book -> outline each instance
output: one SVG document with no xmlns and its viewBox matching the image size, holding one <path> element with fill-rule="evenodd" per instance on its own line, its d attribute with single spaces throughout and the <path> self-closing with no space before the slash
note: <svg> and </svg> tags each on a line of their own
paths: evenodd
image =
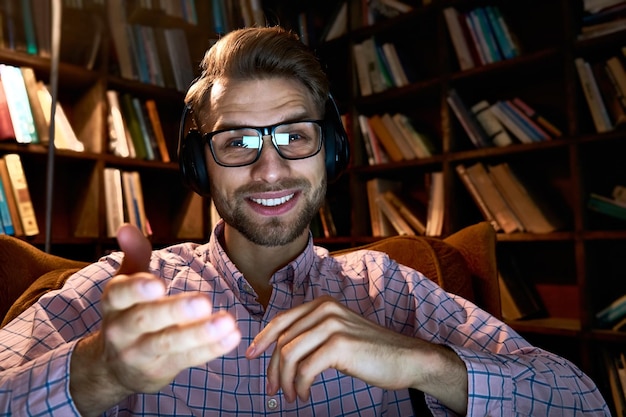
<svg viewBox="0 0 626 417">
<path fill-rule="evenodd" d="M 502 103 L 514 118 L 519 122 L 520 126 L 529 132 L 534 141 L 543 141 L 552 139 L 550 135 L 542 129 L 542 127 L 537 124 L 531 119 L 522 111 L 515 106 L 510 100 L 503 100 Z"/>
<path fill-rule="evenodd" d="M 440 171 L 430 172 L 429 191 L 428 189 L 429 197 L 427 211 L 427 218 L 425 236 L 439 236 L 442 234 L 445 214 L 444 195 L 444 179 L 443 172 Z"/>
<path fill-rule="evenodd" d="M 13 220 L 11 216 L 11 213 L 7 199 L 7 189 L 10 193 L 11 189 L 5 186 L 0 178 L 0 223 L 2 224 L 3 232 L 9 235 L 15 235 L 15 229 L 13 224 Z"/>
<path fill-rule="evenodd" d="M 587 207 L 591 210 L 600 213 L 622 220 L 626 220 L 626 204 L 618 201 L 612 198 L 607 197 L 600 195 L 596 193 L 590 193 L 587 203 Z"/>
<path fill-rule="evenodd" d="M 422 134 L 416 130 L 407 116 L 401 113 L 397 113 L 392 116 L 392 118 L 398 129 L 408 144 L 412 149 L 417 158 L 426 158 L 432 156 L 432 145 L 426 136 L 427 135 Z"/>
<path fill-rule="evenodd" d="M 107 118 L 109 126 L 108 133 L 109 144 L 108 148 L 114 155 L 122 157 L 130 157 L 129 141 L 127 139 L 127 128 L 122 114 L 117 91 L 113 90 L 109 90 L 106 92 L 106 96 L 108 107 L 108 118 Z"/>
<path fill-rule="evenodd" d="M 516 139 L 523 143 L 533 143 L 534 141 L 532 137 L 519 123 L 516 119 L 513 118 L 509 111 L 503 106 L 501 101 L 497 101 L 491 105 L 490 108 L 491 113 L 497 118 L 506 129 L 514 135 Z"/>
<path fill-rule="evenodd" d="M 550 219 L 542 210 L 539 204 L 528 189 L 511 168 L 507 162 L 489 166 L 489 174 L 497 188 L 522 224 L 525 231 L 533 233 L 549 233 L 557 230 L 558 225 L 553 224 Z"/>
<path fill-rule="evenodd" d="M 379 57 L 376 42 L 373 37 L 369 37 L 361 42 L 362 47 L 362 58 L 365 62 L 373 93 L 379 93 L 385 91 L 391 86 L 385 78 Z"/>
<path fill-rule="evenodd" d="M 146 217 L 140 174 L 136 171 L 124 171 L 121 173 L 122 177 L 122 183 L 123 199 L 125 210 L 125 221 L 135 225 L 138 229 L 142 231 L 145 236 L 151 236 L 151 230 Z"/>
<path fill-rule="evenodd" d="M 329 41 L 337 38 L 343 35 L 347 32 L 348 18 L 348 1 L 344 1 L 340 3 L 338 8 L 333 15 L 330 21 L 330 23 L 327 27 L 322 36 L 324 41 Z"/>
<path fill-rule="evenodd" d="M 377 204 L 380 208 L 382 215 L 386 217 L 389 221 L 395 230 L 398 235 L 415 235 L 415 233 L 399 212 L 394 205 L 393 205 L 382 195 L 378 195 L 376 199 Z"/>
<path fill-rule="evenodd" d="M 8 140 L 15 139 L 15 134 L 8 105 L 6 96 L 1 77 L 0 78 L 0 140 Z"/>
<path fill-rule="evenodd" d="M 156 103 L 153 99 L 149 99 L 144 102 L 146 108 L 149 119 L 151 123 L 157 145 L 161 161 L 165 162 L 169 162 L 171 161 L 159 115 Z"/>
<path fill-rule="evenodd" d="M 42 143 L 48 143 L 49 137 L 49 131 L 45 116 L 43 113 L 43 109 L 39 100 L 37 81 L 33 68 L 29 67 L 20 67 L 27 95 L 32 116 L 36 129 L 38 140 Z"/>
<path fill-rule="evenodd" d="M 498 46 L 497 40 L 488 19 L 486 12 L 483 7 L 477 7 L 469 13 L 475 21 L 477 29 L 479 33 L 479 39 L 485 44 L 485 48 L 490 58 L 490 62 L 496 62 L 501 61 L 503 57 Z"/>
<path fill-rule="evenodd" d="M 626 71 L 622 62 L 617 56 L 613 56 L 606 60 L 606 64 L 607 70 L 615 84 L 619 89 L 622 98 L 626 96 Z M 626 108 L 626 102 L 623 102 L 623 103 Z"/>
<path fill-rule="evenodd" d="M 496 232 L 502 231 L 502 228 L 496 219 L 493 213 L 478 190 L 476 185 L 468 173 L 464 164 L 458 164 L 455 168 L 456 171 L 463 184 L 467 190 L 470 196 L 476 205 L 486 221 L 488 221 Z"/>
<path fill-rule="evenodd" d="M 364 50 L 365 46 L 361 43 L 355 43 L 352 47 L 352 52 L 353 60 L 355 64 L 357 78 L 359 86 L 361 96 L 367 96 L 372 94 L 373 90 L 369 74 L 368 64 Z"/>
<path fill-rule="evenodd" d="M 38 143 L 39 139 L 37 133 L 35 122 L 30 108 L 30 104 L 22 73 L 19 67 L 4 64 L 0 64 L 0 76 L 2 80 L 8 107 L 12 122 L 16 140 L 19 143 Z"/>
<path fill-rule="evenodd" d="M 424 235 L 426 230 L 425 222 L 420 219 L 417 214 L 417 210 L 412 207 L 396 192 L 392 190 L 388 190 L 382 195 L 397 211 L 400 215 L 410 226 L 417 234 Z"/>
<path fill-rule="evenodd" d="M 78 152 L 84 152 L 84 144 L 79 141 L 66 115 L 60 102 L 56 102 L 55 119 L 55 123 L 54 144 L 57 149 L 66 149 Z M 47 124 L 50 125 L 50 120 L 52 101 L 51 94 L 47 86 L 41 81 L 37 81 L 39 101 L 43 109 L 43 113 L 46 119 Z"/>
<path fill-rule="evenodd" d="M 158 152 L 156 141 L 153 135 L 152 126 L 143 107 L 141 100 L 137 97 L 132 97 L 132 106 L 139 125 L 146 155 L 146 160 L 155 160 L 156 158 L 155 152 Z"/>
<path fill-rule="evenodd" d="M 622 295 L 615 299 L 595 314 L 595 318 L 604 325 L 608 324 L 612 324 L 616 322 L 625 316 L 626 316 L 626 295 Z"/>
<path fill-rule="evenodd" d="M 16 200 L 8 170 L 5 159 L 0 157 L 0 181 L 2 182 L 5 192 L 6 202 L 11 218 L 14 230 L 14 235 L 17 237 L 21 237 L 25 235 L 20 219 Z"/>
<path fill-rule="evenodd" d="M 389 113 L 385 113 L 380 117 L 386 129 L 402 154 L 404 160 L 411 160 L 417 157 L 410 143 L 402 132 Z"/>
<path fill-rule="evenodd" d="M 581 85 L 595 128 L 598 133 L 609 132 L 613 127 L 601 96 L 589 63 L 582 58 L 579 57 L 575 59 L 575 64 L 577 72 Z"/>
<path fill-rule="evenodd" d="M 453 111 L 457 119 L 476 148 L 482 148 L 489 147 L 490 145 L 487 134 L 478 122 L 471 111 L 461 98 L 455 89 L 450 89 L 446 97 L 446 99 L 450 107 Z"/>
<path fill-rule="evenodd" d="M 25 236 L 34 236 L 39 234 L 39 230 L 36 216 L 31 198 L 27 181 L 19 154 L 6 154 L 3 158 L 6 164 L 13 193 L 16 203 L 20 222 Z"/>
<path fill-rule="evenodd" d="M 541 115 L 533 108 L 520 98 L 515 96 L 512 100 L 513 105 L 514 105 L 543 128 L 547 132 L 554 137 L 558 137 L 562 136 L 562 131 L 549 121 Z"/>
<path fill-rule="evenodd" d="M 461 70 L 467 70 L 473 68 L 475 64 L 468 41 L 463 32 L 462 25 L 461 27 L 459 12 L 453 7 L 445 7 L 443 12 L 451 41 L 455 51 L 459 66 Z"/>
<path fill-rule="evenodd" d="M 385 150 L 390 159 L 395 162 L 401 161 L 404 159 L 404 155 L 391 134 L 386 127 L 380 115 L 373 115 L 368 118 L 369 124 Z"/>
<path fill-rule="evenodd" d="M 626 111 L 621 102 L 621 91 L 618 85 L 614 82 L 609 74 L 610 71 L 605 62 L 600 61 L 592 64 L 591 66 L 592 72 L 596 80 L 601 97 L 609 114 L 612 125 L 616 128 L 626 125 Z"/>
<path fill-rule="evenodd" d="M 123 93 L 120 98 L 120 107 L 122 114 L 125 123 L 132 141 L 133 147 L 135 151 L 136 158 L 141 159 L 148 159 L 148 154 L 146 149 L 146 145 L 140 125 L 139 120 L 134 108 L 133 101 L 133 97 L 128 93 Z"/>
<path fill-rule="evenodd" d="M 117 231 L 124 222 L 124 203 L 122 187 L 122 179 L 121 170 L 108 167 L 104 169 L 104 187 L 107 236 L 110 237 L 116 237 Z"/>
<path fill-rule="evenodd" d="M 389 67 L 390 72 L 392 76 L 395 87 L 402 87 L 408 85 L 409 81 L 406 74 L 403 66 L 398 55 L 395 44 L 388 42 L 384 42 L 381 47 Z"/>
<path fill-rule="evenodd" d="M 465 169 L 475 187 L 478 193 L 477 197 L 483 200 L 485 204 L 504 232 L 509 233 L 520 232 L 524 230 L 522 224 L 510 207 L 496 186 L 482 162 L 477 162 Z"/>
<path fill-rule="evenodd" d="M 462 13 L 462 17 L 464 25 L 467 29 L 467 33 L 469 34 L 469 39 L 471 39 L 471 44 L 475 53 L 478 57 L 478 61 L 480 62 L 480 65 L 485 65 L 491 62 L 484 48 L 485 47 L 479 38 L 478 30 L 475 26 L 475 23 L 471 16 L 469 12 L 465 12 L 467 13 Z"/>
<path fill-rule="evenodd" d="M 493 144 L 500 147 L 509 145 L 513 143 L 513 140 L 505 129 L 501 122 L 493 113 L 487 100 L 481 100 L 472 106 L 471 110 Z"/>
<path fill-rule="evenodd" d="M 126 15 L 126 6 L 124 0 L 111 0 L 106 2 L 109 28 L 109 32 L 112 39 L 113 44 L 117 61 L 117 65 L 121 77 L 129 79 L 138 79 L 138 75 L 131 56 L 131 47 L 129 41 L 127 26 L 128 26 Z"/>
<path fill-rule="evenodd" d="M 369 209 L 372 235 L 376 237 L 384 237 L 396 235 L 397 233 L 395 229 L 387 217 L 383 214 L 382 209 L 378 203 L 378 196 L 382 195 L 389 190 L 399 190 L 401 186 L 400 182 L 381 178 L 374 178 L 366 181 L 366 187 Z"/>
<path fill-rule="evenodd" d="M 518 52 L 510 37 L 507 34 L 508 29 L 505 29 L 504 20 L 499 12 L 495 10 L 498 6 L 486 6 L 481 9 L 483 10 L 488 23 L 491 29 L 495 40 L 503 58 L 506 59 L 511 59 L 518 56 Z"/>
</svg>

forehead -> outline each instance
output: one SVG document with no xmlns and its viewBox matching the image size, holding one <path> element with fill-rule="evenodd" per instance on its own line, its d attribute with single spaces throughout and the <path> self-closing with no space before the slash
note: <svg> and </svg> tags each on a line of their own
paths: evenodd
<svg viewBox="0 0 626 417">
<path fill-rule="evenodd" d="M 322 116 L 316 107 L 311 93 L 298 81 L 284 78 L 266 78 L 251 80 L 226 80 L 218 81 L 213 85 L 209 99 L 207 116 L 204 120 L 208 131 L 227 127 L 244 125 L 257 126 L 273 125 L 286 120 L 292 120 L 299 118 L 318 118 Z"/>
</svg>

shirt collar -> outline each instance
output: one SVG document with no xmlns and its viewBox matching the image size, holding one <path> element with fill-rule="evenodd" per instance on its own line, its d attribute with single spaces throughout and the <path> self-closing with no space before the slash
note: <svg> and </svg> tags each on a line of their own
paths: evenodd
<svg viewBox="0 0 626 417">
<path fill-rule="evenodd" d="M 225 278 L 233 280 L 235 283 L 239 283 L 244 277 L 227 255 L 220 241 L 224 233 L 224 221 L 220 220 L 215 226 L 213 232 L 210 237 L 208 244 L 198 248 L 206 253 L 205 262 L 208 261 L 215 267 L 219 274 Z M 276 283 L 284 281 L 291 281 L 296 288 L 301 286 L 304 282 L 308 280 L 310 271 L 313 266 L 315 258 L 315 252 L 311 233 L 309 232 L 308 242 L 304 250 L 292 261 L 276 272 L 272 278 L 272 283 Z"/>
</svg>

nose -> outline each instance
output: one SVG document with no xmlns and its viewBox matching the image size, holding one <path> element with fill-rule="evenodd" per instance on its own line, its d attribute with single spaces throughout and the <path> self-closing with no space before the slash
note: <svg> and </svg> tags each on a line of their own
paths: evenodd
<svg viewBox="0 0 626 417">
<path fill-rule="evenodd" d="M 263 135 L 263 145 L 258 159 L 251 167 L 254 180 L 258 180 L 266 182 L 274 182 L 282 178 L 289 173 L 289 168 L 288 161 L 280 156 L 272 141 L 272 135 Z"/>
</svg>

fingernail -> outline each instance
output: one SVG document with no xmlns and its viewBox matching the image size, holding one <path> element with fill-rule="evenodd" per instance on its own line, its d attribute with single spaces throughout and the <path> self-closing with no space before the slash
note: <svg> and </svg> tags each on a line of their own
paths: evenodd
<svg viewBox="0 0 626 417">
<path fill-rule="evenodd" d="M 220 342 L 223 347 L 227 349 L 231 349 L 237 346 L 240 340 L 239 334 L 235 333 L 231 333 L 224 338 L 220 341 Z"/>
<path fill-rule="evenodd" d="M 209 302 L 205 299 L 201 298 L 192 298 L 186 302 L 184 306 L 186 315 L 191 318 L 196 318 L 205 316 L 210 314 L 211 310 Z"/>
<path fill-rule="evenodd" d="M 248 348 L 246 352 L 246 356 L 251 357 L 256 353 L 256 345 L 253 341 Z"/>
<path fill-rule="evenodd" d="M 207 324 L 207 329 L 212 337 L 218 338 L 226 336 L 232 329 L 232 324 L 229 319 L 225 317 L 221 317 L 214 320 Z"/>
<path fill-rule="evenodd" d="M 159 297 L 163 295 L 163 288 L 158 281 L 154 280 L 150 280 L 148 281 L 144 281 L 141 286 L 140 290 L 144 296 L 151 298 L 155 298 Z"/>
</svg>

